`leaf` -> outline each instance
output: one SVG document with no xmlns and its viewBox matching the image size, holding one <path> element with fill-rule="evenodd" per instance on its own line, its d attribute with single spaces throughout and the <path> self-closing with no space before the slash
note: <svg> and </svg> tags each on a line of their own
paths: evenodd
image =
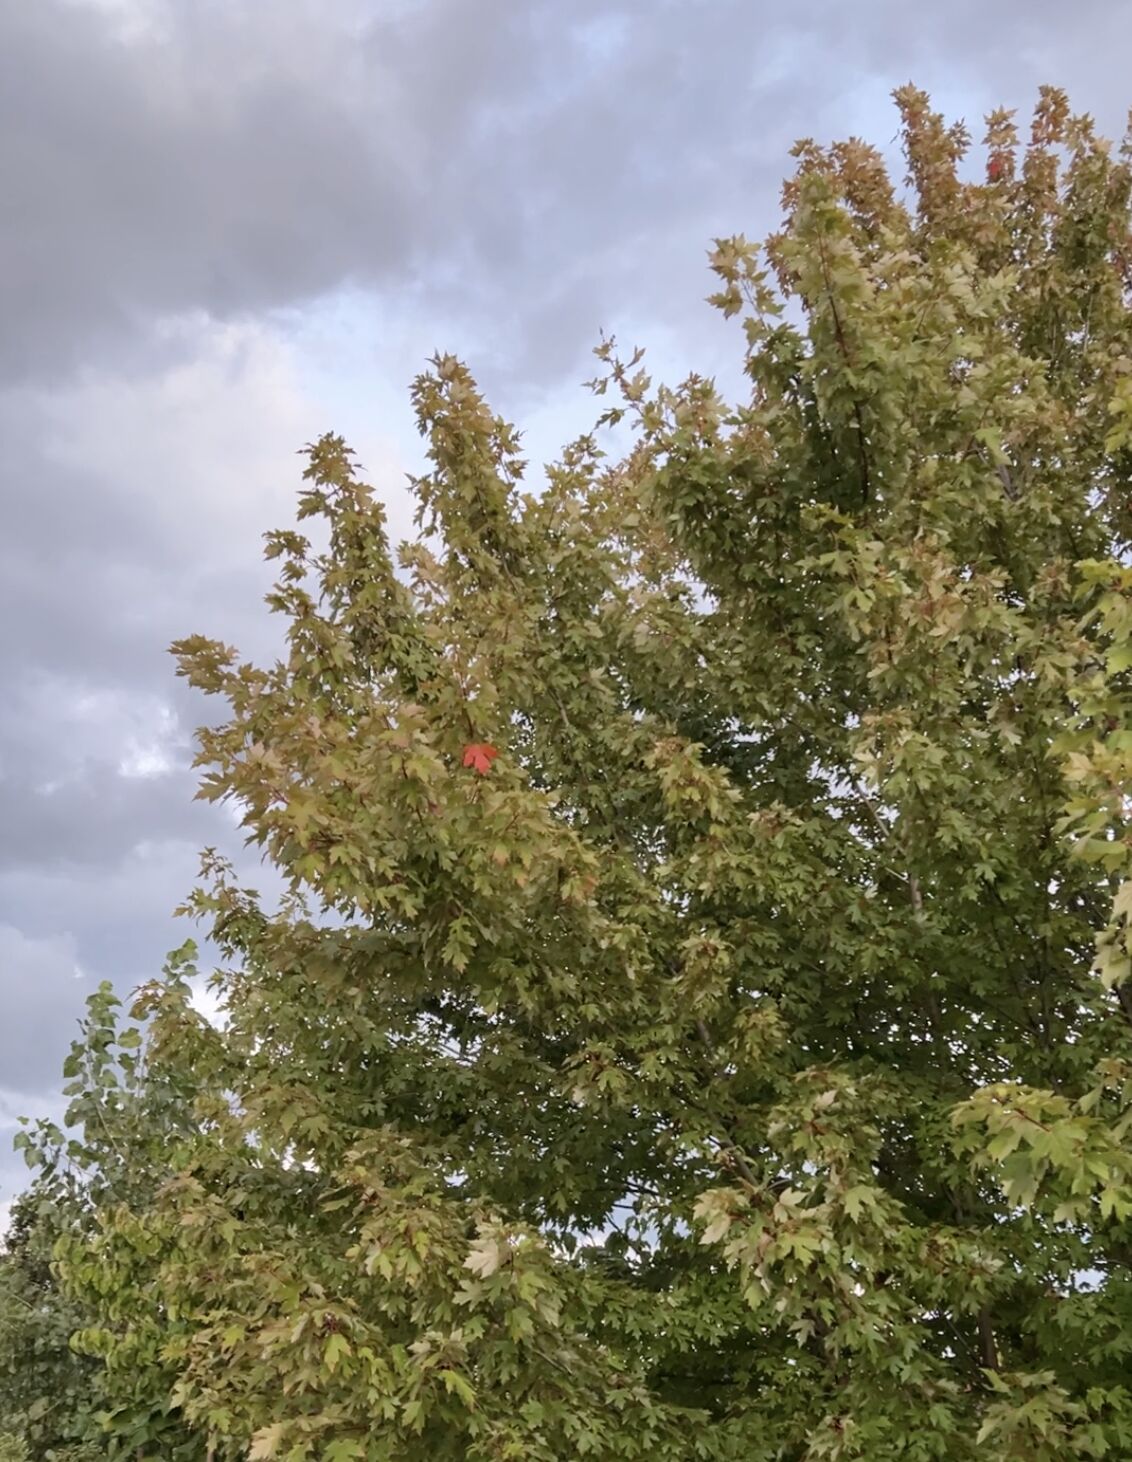
<svg viewBox="0 0 1132 1462">
<path fill-rule="evenodd" d="M 334 1333 L 329 1338 L 324 1349 L 324 1363 L 328 1371 L 332 1373 L 336 1370 L 341 1360 L 352 1354 L 352 1348 L 347 1337 L 340 1333 Z"/>
<path fill-rule="evenodd" d="M 448 1392 L 457 1394 L 469 1409 L 474 1407 L 476 1403 L 475 1392 L 464 1376 L 451 1368 L 444 1368 L 437 1373 L 439 1378 L 443 1381 Z"/>
<path fill-rule="evenodd" d="M 488 1234 L 479 1237 L 464 1261 L 464 1267 L 483 1278 L 488 1278 L 498 1270 L 508 1255 L 509 1251 L 508 1246 L 493 1235 Z"/>
<path fill-rule="evenodd" d="M 276 1422 L 257 1431 L 252 1438 L 248 1456 L 249 1462 L 258 1462 L 275 1457 L 286 1431 L 286 1423 Z"/>
<path fill-rule="evenodd" d="M 863 1208 L 875 1206 L 875 1196 L 872 1189 L 864 1185 L 856 1185 L 846 1190 L 842 1200 L 844 1208 L 849 1218 L 855 1222 L 859 1219 Z"/>
<path fill-rule="evenodd" d="M 480 775 L 488 773 L 494 760 L 499 754 L 498 749 L 489 743 L 470 743 L 464 747 L 462 765 L 466 768 L 470 768 Z"/>
</svg>

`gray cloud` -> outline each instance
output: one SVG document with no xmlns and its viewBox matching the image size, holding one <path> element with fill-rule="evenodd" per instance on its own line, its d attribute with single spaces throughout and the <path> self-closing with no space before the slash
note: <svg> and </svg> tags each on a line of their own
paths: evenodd
<svg viewBox="0 0 1132 1462">
<path fill-rule="evenodd" d="M 20 970 L 21 979 L 0 978 L 0 1069 L 3 1087 L 20 1091 L 37 1090 L 45 1050 L 60 1064 L 75 1032 L 74 1023 L 82 1009 L 84 984 L 73 937 L 50 936 L 37 940 L 8 925 L 0 924 L 0 971 Z"/>
<path fill-rule="evenodd" d="M 1109 0 L 1014 0 L 913 7 L 887 0 L 856 7 L 815 0 L 784 6 L 748 0 L 340 0 L 0 0 L 0 494 L 6 509 L 0 552 L 0 972 L 0 1085 L 49 1100 L 79 998 L 97 977 L 136 984 L 184 934 L 167 917 L 192 882 L 200 843 L 237 839 L 219 814 L 190 801 L 189 730 L 206 710 L 174 680 L 164 645 L 197 629 L 269 654 L 278 633 L 260 611 L 259 533 L 290 518 L 298 446 L 353 413 L 367 464 L 406 524 L 399 475 L 414 451 L 402 387 L 432 345 L 468 353 L 501 409 L 534 421 L 539 447 L 575 430 L 586 413 L 571 385 L 589 372 L 588 351 L 601 327 L 656 349 L 666 373 L 725 370 L 736 338 L 700 301 L 710 286 L 702 260 L 712 235 L 770 228 L 792 140 L 860 133 L 894 150 L 890 88 L 912 78 L 977 129 L 981 112 L 1001 103 L 1029 110 L 1040 82 L 1060 83 L 1111 132 L 1123 124 L 1132 9 Z M 372 390 L 395 414 L 371 429 L 357 404 Z M 338 395 L 332 382 L 337 348 L 345 361 Z"/>
<path fill-rule="evenodd" d="M 592 333 L 632 277 L 647 300 L 666 288 L 651 249 L 676 239 L 691 271 L 710 232 L 760 221 L 794 135 L 843 128 L 864 88 L 870 105 L 911 71 L 982 106 L 1002 99 L 1028 103 L 1036 83 L 1052 75 L 1078 83 L 1088 102 L 1115 119 L 1122 108 L 1127 7 L 1091 0 L 1067 14 L 1050 2 L 911 8 L 889 1 L 853 8 L 818 0 L 783 8 L 737 0 L 681 5 L 635 0 L 622 6 L 451 0 L 396 6 L 280 0 L 267 11 L 245 0 L 153 1 L 137 8 L 153 20 L 126 42 L 101 8 L 61 0 L 0 0 L 0 182 L 5 200 L 0 232 L 1 365 L 10 375 L 52 371 L 144 336 L 156 315 L 199 308 L 221 318 L 285 308 L 351 281 L 376 288 L 430 276 L 449 306 L 470 294 L 515 305 L 504 318 L 513 336 L 522 337 L 525 306 L 546 297 L 559 330 L 541 338 L 548 367 L 559 365 L 563 334 Z M 573 307 L 584 293 L 590 319 Z"/>
<path fill-rule="evenodd" d="M 374 102 L 367 100 L 349 56 L 349 39 L 324 23 L 304 23 L 288 4 L 267 24 L 261 7 L 205 5 L 169 8 L 166 25 L 125 44 L 97 11 L 46 1 L 4 0 L 0 7 L 0 178 L 5 200 L 0 236 L 0 306 L 5 322 L 2 362 L 10 374 L 47 371 L 82 361 L 89 345 L 111 346 L 151 325 L 154 315 L 200 308 L 222 317 L 276 307 L 328 289 L 355 272 L 373 278 L 406 259 L 415 242 L 414 186 L 404 172 L 388 88 L 378 76 Z"/>
<path fill-rule="evenodd" d="M 94 875 L 120 864 L 140 843 L 153 838 L 173 838 L 193 846 L 203 845 L 216 831 L 214 822 L 199 804 L 194 804 L 195 781 L 180 758 L 174 768 L 149 775 L 123 774 L 120 761 L 88 760 L 59 779 L 35 785 L 25 774 L 0 776 L 0 793 L 8 836 L 0 847 L 0 870 L 75 867 Z"/>
</svg>

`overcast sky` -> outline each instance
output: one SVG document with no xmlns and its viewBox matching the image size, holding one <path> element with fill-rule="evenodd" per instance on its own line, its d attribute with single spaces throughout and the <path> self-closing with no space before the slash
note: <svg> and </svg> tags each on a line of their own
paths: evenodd
<svg viewBox="0 0 1132 1462">
<path fill-rule="evenodd" d="M 526 427 L 535 458 L 544 458 L 592 417 L 590 349 L 603 329 L 645 347 L 662 375 L 722 371 L 741 346 L 706 306 L 705 252 L 713 235 L 771 229 L 790 143 L 804 134 L 826 141 L 856 133 L 891 151 L 896 127 L 890 89 L 912 79 L 951 115 L 975 125 L 992 105 L 1031 106 L 1040 82 L 1055 82 L 1117 135 L 1131 102 L 1132 0 L 944 0 L 918 7 L 903 0 L 361 0 L 0 0 L 0 655 L 5 693 L 0 700 L 0 1202 L 23 1182 L 8 1146 L 15 1115 L 57 1109 L 60 1064 L 86 994 L 104 977 L 128 993 L 187 934 L 170 912 L 192 885 L 200 846 L 234 841 L 223 814 L 192 801 L 191 734 L 204 709 L 175 679 L 166 646 L 183 633 L 206 632 L 253 653 L 271 643 L 259 534 L 290 522 L 302 444 L 328 428 L 345 433 L 389 502 L 395 531 L 409 529 L 402 479 L 417 457 L 406 387 L 433 348 L 468 358 L 498 407 Z"/>
</svg>

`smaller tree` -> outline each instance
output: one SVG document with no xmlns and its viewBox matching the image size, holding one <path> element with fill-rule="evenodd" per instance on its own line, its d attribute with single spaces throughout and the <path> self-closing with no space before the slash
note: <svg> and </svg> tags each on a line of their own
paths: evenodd
<svg viewBox="0 0 1132 1462">
<path fill-rule="evenodd" d="M 0 1426 L 7 1429 L 0 1437 L 0 1458 L 5 1462 L 36 1462 L 42 1458 L 53 1462 L 92 1435 L 98 1401 L 97 1366 L 91 1359 L 77 1355 L 70 1345 L 71 1336 L 86 1321 L 82 1309 L 60 1293 L 52 1271 L 52 1247 L 69 1223 L 68 1206 L 38 1183 L 16 1200 L 12 1210 L 5 1251 L 0 1258 Z"/>
<path fill-rule="evenodd" d="M 107 982 L 88 998 L 86 1016 L 65 1064 L 66 1132 L 50 1121 L 27 1124 L 16 1140 L 36 1178 L 14 1206 L 4 1254 L 0 1258 L 0 1426 L 7 1427 L 12 1457 L 31 1462 L 93 1462 L 147 1448 L 146 1456 L 203 1458 L 203 1444 L 187 1434 L 168 1398 L 175 1376 L 162 1366 L 157 1341 L 147 1349 L 140 1331 L 125 1392 L 118 1377 L 108 1379 L 102 1352 L 106 1323 L 118 1320 L 130 1331 L 130 1311 L 108 1299 L 110 1278 L 79 1269 L 91 1287 L 58 1285 L 55 1256 L 86 1252 L 100 1226 L 115 1214 L 146 1211 L 178 1163 L 178 1143 L 191 1132 L 191 1076 L 167 1063 L 156 1073 L 151 1068 L 152 1042 L 144 1043 L 141 1028 L 121 1021 L 121 1003 Z M 187 1012 L 193 948 L 190 944 L 169 959 L 163 985 L 169 1005 L 179 998 Z M 151 1248 L 132 1253 L 132 1278 L 142 1288 L 155 1282 L 159 1254 Z"/>
</svg>

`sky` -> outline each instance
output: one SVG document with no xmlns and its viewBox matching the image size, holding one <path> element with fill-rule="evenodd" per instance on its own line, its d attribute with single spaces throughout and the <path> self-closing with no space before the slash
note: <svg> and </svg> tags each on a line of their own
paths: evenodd
<svg viewBox="0 0 1132 1462">
<path fill-rule="evenodd" d="M 466 358 L 497 409 L 524 427 L 533 463 L 547 460 L 598 413 L 583 384 L 600 331 L 645 348 L 654 373 L 675 381 L 692 369 L 733 380 L 742 340 L 707 307 L 706 253 L 714 236 L 772 230 L 793 140 L 864 136 L 898 162 L 891 89 L 911 80 L 973 129 L 998 104 L 1029 112 L 1041 83 L 1058 84 L 1112 136 L 1121 135 L 1131 100 L 1132 0 L 946 0 L 918 7 L 903 0 L 622 0 L 0 0 L 0 788 L 0 1206 L 21 1188 L 25 1170 L 8 1148 L 17 1115 L 58 1114 L 61 1064 L 88 993 L 106 978 L 126 997 L 192 931 L 171 913 L 194 884 L 200 848 L 211 843 L 236 854 L 240 840 L 224 811 L 193 801 L 192 732 L 211 710 L 175 678 L 167 644 L 190 632 L 219 637 L 256 659 L 271 654 L 277 632 L 263 606 L 262 532 L 291 524 L 303 445 L 328 429 L 344 433 L 388 505 L 395 537 L 412 533 L 405 477 L 420 461 L 406 388 L 434 349 Z"/>
</svg>

